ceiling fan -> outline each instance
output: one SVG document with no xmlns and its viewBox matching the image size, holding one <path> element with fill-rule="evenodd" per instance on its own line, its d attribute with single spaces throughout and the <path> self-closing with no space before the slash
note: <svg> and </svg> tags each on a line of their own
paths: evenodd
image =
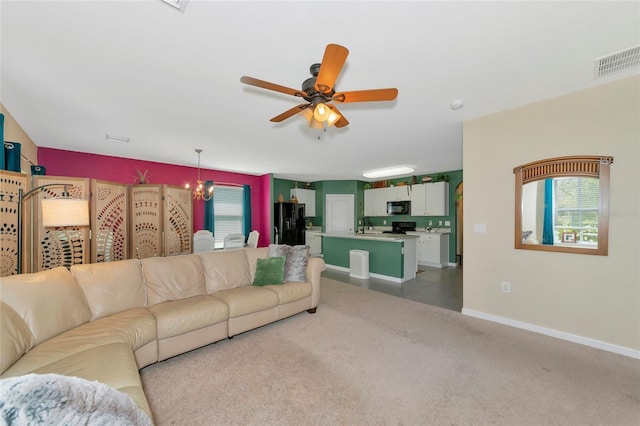
<svg viewBox="0 0 640 426">
<path fill-rule="evenodd" d="M 242 83 L 290 95 L 304 99 L 306 102 L 298 105 L 272 118 L 270 122 L 280 122 L 301 112 L 309 122 L 309 126 L 315 128 L 322 128 L 325 121 L 329 126 L 344 127 L 350 123 L 331 102 L 342 103 L 380 101 L 391 101 L 397 97 L 398 92 L 397 88 L 391 88 L 364 90 L 344 92 L 336 92 L 334 84 L 346 60 L 349 51 L 345 47 L 335 44 L 328 44 L 321 63 L 311 64 L 310 71 L 312 77 L 303 82 L 300 90 L 294 89 L 246 76 L 240 77 Z"/>
</svg>

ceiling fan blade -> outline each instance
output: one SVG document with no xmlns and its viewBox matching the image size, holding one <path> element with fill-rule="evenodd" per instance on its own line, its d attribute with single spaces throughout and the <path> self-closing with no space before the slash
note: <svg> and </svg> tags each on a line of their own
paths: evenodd
<svg viewBox="0 0 640 426">
<path fill-rule="evenodd" d="M 240 81 L 245 84 L 254 86 L 283 93 L 295 96 L 302 97 L 307 95 L 299 90 L 298 90 L 279 85 L 261 80 L 246 76 L 242 76 Z"/>
<path fill-rule="evenodd" d="M 396 88 L 387 88 L 383 89 L 376 89 L 344 92 L 336 93 L 331 100 L 341 103 L 358 102 L 381 101 L 388 101 L 393 100 L 397 97 L 398 91 Z"/>
<path fill-rule="evenodd" d="M 318 74 L 315 86 L 316 90 L 321 93 L 328 93 L 332 90 L 336 80 L 345 62 L 349 52 L 347 48 L 336 44 L 329 44 L 326 48 Z"/>
<path fill-rule="evenodd" d="M 327 104 L 327 106 L 335 112 L 340 115 L 340 117 L 334 124 L 335 127 L 341 128 L 346 126 L 350 123 L 349 122 L 345 117 L 342 112 L 339 111 L 337 107 L 331 104 Z"/>
<path fill-rule="evenodd" d="M 305 103 L 296 106 L 282 113 L 281 114 L 270 119 L 271 122 L 280 122 L 302 111 L 311 106 L 309 103 Z"/>
</svg>

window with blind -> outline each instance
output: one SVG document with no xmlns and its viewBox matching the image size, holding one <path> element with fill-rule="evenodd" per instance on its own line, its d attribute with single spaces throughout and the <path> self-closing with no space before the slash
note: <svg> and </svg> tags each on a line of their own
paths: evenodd
<svg viewBox="0 0 640 426">
<path fill-rule="evenodd" d="M 561 241 L 563 232 L 572 232 L 576 234 L 575 243 L 592 244 L 598 242 L 599 181 L 595 178 L 583 177 L 569 177 L 567 178 L 554 178 L 553 199 L 554 225 L 554 241 Z"/>
<path fill-rule="evenodd" d="M 216 185 L 214 193 L 214 213 L 215 248 L 223 248 L 224 238 L 228 235 L 243 232 L 243 191 L 242 187 L 224 186 Z"/>
</svg>

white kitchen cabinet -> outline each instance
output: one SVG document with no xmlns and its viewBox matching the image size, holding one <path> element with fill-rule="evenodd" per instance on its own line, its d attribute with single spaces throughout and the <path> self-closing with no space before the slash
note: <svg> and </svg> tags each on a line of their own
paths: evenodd
<svg viewBox="0 0 640 426">
<path fill-rule="evenodd" d="M 369 217 L 380 216 L 387 216 L 386 208 L 387 198 L 388 194 L 386 190 L 389 188 L 381 188 L 379 189 L 369 189 L 364 191 L 364 198 L 365 216 L 371 216 Z"/>
<path fill-rule="evenodd" d="M 322 239 L 320 231 L 316 231 L 306 230 L 305 233 L 305 237 L 306 245 L 310 246 L 309 253 L 311 255 L 318 255 L 322 253 Z"/>
<path fill-rule="evenodd" d="M 300 188 L 294 188 L 290 190 L 290 197 L 292 198 L 295 196 L 300 204 L 305 204 L 305 217 L 316 217 L 316 197 L 315 190 L 304 189 Z"/>
<path fill-rule="evenodd" d="M 364 191 L 364 215 L 367 216 L 375 216 L 375 211 L 374 202 L 375 194 L 373 189 L 367 189 L 365 190 Z"/>
<path fill-rule="evenodd" d="M 364 198 L 365 216 L 387 216 L 387 202 L 392 201 L 407 201 L 411 200 L 411 187 L 407 185 L 390 187 L 370 189 L 364 191 Z"/>
<path fill-rule="evenodd" d="M 430 183 L 414 185 L 411 194 L 411 216 L 447 216 L 449 213 L 449 187 L 447 182 L 438 182 L 434 183 Z"/>
<path fill-rule="evenodd" d="M 410 202 L 411 200 L 411 216 L 422 216 L 426 215 L 426 189 L 424 188 L 427 184 L 415 184 L 412 187 Z"/>
<path fill-rule="evenodd" d="M 450 234 L 440 233 L 414 233 L 419 236 L 416 244 L 417 260 L 418 264 L 421 265 L 442 268 L 448 266 L 449 238 Z"/>
<path fill-rule="evenodd" d="M 408 185 L 403 185 L 401 186 L 397 186 L 385 188 L 386 192 L 386 201 L 409 201 L 411 198 L 411 187 Z"/>
<path fill-rule="evenodd" d="M 447 216 L 449 213 L 449 186 L 448 182 L 439 182 L 435 183 L 429 183 L 425 184 L 426 192 L 426 216 Z"/>
</svg>

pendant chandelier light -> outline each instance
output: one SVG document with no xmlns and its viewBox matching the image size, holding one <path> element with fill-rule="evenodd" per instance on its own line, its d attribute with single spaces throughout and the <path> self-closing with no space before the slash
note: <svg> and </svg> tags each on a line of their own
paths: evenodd
<svg viewBox="0 0 640 426">
<path fill-rule="evenodd" d="M 193 200 L 200 200 L 209 201 L 213 196 L 214 190 L 214 186 L 210 185 L 205 188 L 204 182 L 201 180 L 200 159 L 200 155 L 203 149 L 195 149 L 195 151 L 198 155 L 198 169 L 197 182 L 195 188 L 193 192 Z M 189 189 L 190 185 L 188 182 L 185 186 L 185 188 Z"/>
</svg>

